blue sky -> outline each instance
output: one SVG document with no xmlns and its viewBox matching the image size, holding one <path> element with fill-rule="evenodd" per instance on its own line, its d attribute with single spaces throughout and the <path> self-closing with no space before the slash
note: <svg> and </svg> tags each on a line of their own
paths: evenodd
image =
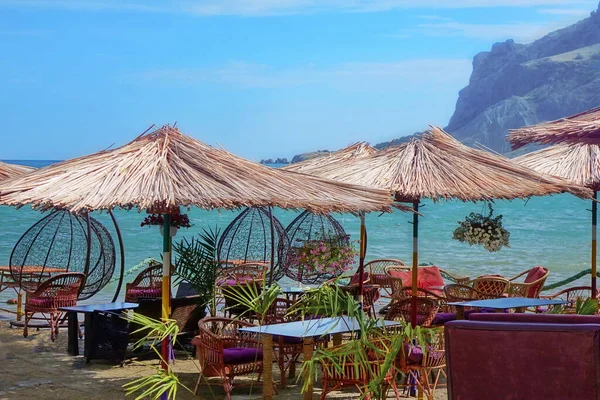
<svg viewBox="0 0 600 400">
<path fill-rule="evenodd" d="M 599 5 L 595 0 L 145 0 L 0 0 L 0 120 L 2 124 L 0 159 L 66 159 L 129 142 L 151 124 L 177 123 L 181 130 L 209 144 L 221 146 L 234 153 L 251 159 L 285 156 L 316 149 L 338 149 L 361 139 L 375 143 L 425 129 L 429 124 L 446 125 L 453 111 L 459 90 L 468 83 L 473 55 L 511 37 L 524 44 L 585 17 Z"/>
</svg>

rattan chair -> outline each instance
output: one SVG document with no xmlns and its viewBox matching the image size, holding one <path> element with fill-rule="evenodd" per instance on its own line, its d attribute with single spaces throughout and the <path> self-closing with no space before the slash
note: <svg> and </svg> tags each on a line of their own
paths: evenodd
<svg viewBox="0 0 600 400">
<path fill-rule="evenodd" d="M 596 296 L 592 296 L 592 288 L 589 286 L 578 286 L 564 289 L 556 293 L 549 295 L 540 295 L 539 298 L 550 299 L 559 299 L 567 302 L 562 307 L 564 313 L 571 314 L 575 314 L 576 310 L 576 304 L 578 299 L 585 300 L 592 297 L 597 298 L 600 293 L 600 289 L 596 291 Z M 553 307 L 549 307 L 544 309 L 540 308 L 537 309 L 538 312 L 549 311 Z"/>
<path fill-rule="evenodd" d="M 444 295 L 448 303 L 455 302 L 464 302 L 469 301 L 490 299 L 502 297 L 503 296 L 493 296 L 489 294 L 481 292 L 475 289 L 471 286 L 459 284 L 449 284 L 444 287 Z M 449 306 L 447 310 L 455 313 L 457 312 L 456 307 Z M 468 307 L 464 307 L 464 311 L 470 311 L 478 309 L 476 308 Z"/>
<path fill-rule="evenodd" d="M 404 262 L 398 259 L 376 259 L 366 263 L 364 266 L 365 271 L 369 272 L 370 276 L 370 283 L 378 285 L 384 291 L 383 295 L 388 297 L 391 296 L 391 285 L 389 281 L 389 276 L 386 272 L 386 267 L 393 266 L 403 266 L 406 264 Z"/>
<path fill-rule="evenodd" d="M 151 262 L 149 266 L 142 270 L 132 282 L 126 284 L 125 297 L 125 302 L 137 302 L 139 298 L 160 298 L 162 295 L 162 264 L 155 262 Z"/>
<path fill-rule="evenodd" d="M 366 399 L 370 398 L 369 393 L 362 393 L 371 381 L 381 374 L 381 369 L 384 364 L 385 358 L 382 354 L 375 354 L 374 351 L 365 349 L 366 353 L 366 359 L 370 360 L 367 365 L 355 363 L 355 355 L 342 355 L 339 360 L 327 358 L 321 360 L 322 371 L 323 369 L 321 400 L 324 400 L 330 392 L 346 387 L 356 387 Z M 396 399 L 401 398 L 395 380 L 396 370 L 394 365 L 386 372 L 382 382 L 383 388 L 382 392 L 385 399 L 389 388 L 392 388 Z M 390 347 L 381 340 L 374 344 L 384 352 Z M 336 349 L 346 347 L 344 346 L 332 347 L 329 351 L 335 353 Z"/>
<path fill-rule="evenodd" d="M 417 313 L 417 326 L 430 327 L 439 309 L 438 302 L 430 298 L 416 297 Z M 385 316 L 385 320 L 403 321 L 407 323 L 411 322 L 412 308 L 412 297 L 394 301 L 390 306 Z"/>
<path fill-rule="evenodd" d="M 58 310 L 58 308 L 75 306 L 77 302 L 79 291 L 85 280 L 85 275 L 81 273 L 66 273 L 56 275 L 41 283 L 35 291 L 31 292 L 27 292 L 24 310 L 24 325 L 23 336 L 28 337 L 28 324 L 34 314 L 39 313 L 48 321 L 51 331 L 51 340 L 54 341 L 59 330 L 59 325 L 64 319 L 64 313 Z"/>
<path fill-rule="evenodd" d="M 545 272 L 543 276 L 538 279 L 528 283 L 522 282 L 517 282 L 516 280 L 521 277 L 525 275 L 526 276 L 535 269 L 532 268 L 517 275 L 509 279 L 510 283 L 510 286 L 507 292 L 509 297 L 521 297 L 538 298 L 546 280 L 550 273 L 548 269 L 544 268 Z"/>
<path fill-rule="evenodd" d="M 471 286 L 479 293 L 480 299 L 486 296 L 490 296 L 486 298 L 495 298 L 502 297 L 509 290 L 510 284 L 509 280 L 501 277 L 491 276 L 482 276 L 477 278 L 476 278 L 470 282 L 470 286 Z"/>
<path fill-rule="evenodd" d="M 446 361 L 444 339 L 444 332 L 443 328 L 438 328 L 433 331 L 433 334 L 426 338 L 425 349 L 413 343 L 406 342 L 400 352 L 398 369 L 406 375 L 405 387 L 418 386 L 423 392 L 428 400 L 433 400 L 435 391 L 440 384 L 440 377 L 446 378 Z"/>
<path fill-rule="evenodd" d="M 410 298 L 412 297 L 412 287 L 408 286 L 403 286 L 403 280 L 399 278 L 390 278 L 392 289 L 392 300 L 400 300 Z M 441 312 L 449 312 L 450 310 L 447 304 L 447 300 L 445 296 L 435 292 L 425 289 L 421 288 L 417 288 L 417 296 L 419 297 L 430 298 L 434 300 L 438 303 L 440 313 Z"/>
<path fill-rule="evenodd" d="M 191 341 L 196 347 L 196 351 L 200 366 L 200 375 L 193 393 L 196 393 L 203 379 L 214 377 L 220 378 L 221 382 L 226 394 L 226 398 L 230 400 L 235 376 L 262 373 L 263 363 L 262 343 L 258 335 L 240 332 L 239 328 L 253 326 L 251 323 L 225 318 L 206 318 L 198 322 L 199 334 Z"/>
</svg>

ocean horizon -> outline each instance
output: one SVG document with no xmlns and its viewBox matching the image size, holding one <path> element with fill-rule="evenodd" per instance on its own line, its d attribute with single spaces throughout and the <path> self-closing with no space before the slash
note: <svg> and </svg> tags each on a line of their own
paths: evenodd
<svg viewBox="0 0 600 400">
<path fill-rule="evenodd" d="M 472 212 L 487 212 L 487 202 L 478 203 L 455 201 L 433 202 L 429 200 L 422 201 L 419 237 L 419 262 L 432 263 L 453 273 L 474 277 L 491 273 L 511 277 L 536 265 L 544 265 L 551 271 L 547 283 L 560 281 L 590 267 L 591 214 L 589 210 L 592 203 L 566 194 L 509 201 L 502 200 L 494 202 L 495 215 L 502 214 L 505 228 L 510 232 L 511 246 L 492 254 L 479 246 L 472 246 L 452 240 L 452 232 L 458 226 L 457 222 Z M 398 211 L 391 213 L 369 213 L 366 218 L 368 237 L 367 260 L 378 258 L 398 258 L 410 264 L 412 251 L 412 215 Z M 115 215 L 119 223 L 125 246 L 125 270 L 129 269 L 149 257 L 160 259 L 162 240 L 157 227 L 140 227 L 146 212 L 116 210 Z M 0 219 L 3 223 L 3 233 L 0 237 L 0 265 L 8 265 L 12 248 L 27 229 L 45 215 L 28 207 L 18 209 L 0 205 Z M 188 229 L 180 229 L 173 239 L 177 241 L 195 236 L 205 228 L 218 227 L 222 230 L 238 215 L 239 211 L 207 211 L 192 207 L 189 211 L 181 209 L 189 214 L 193 226 Z M 353 241 L 359 241 L 359 220 L 354 215 L 334 213 L 334 217 L 340 222 Z M 274 214 L 285 227 L 297 216 L 297 212 L 275 209 Z M 111 301 L 117 284 L 111 284 L 89 301 Z M 6 160 L 10 162 L 37 167 L 43 167 L 56 160 Z M 93 216 L 106 226 L 114 236 L 114 229 L 110 217 L 104 212 L 93 212 Z M 14 297 L 14 292 L 10 289 L 0 293 L 0 304 Z M 589 285 L 589 275 L 572 284 Z M 136 273 L 126 277 L 126 281 L 132 281 Z"/>
</svg>

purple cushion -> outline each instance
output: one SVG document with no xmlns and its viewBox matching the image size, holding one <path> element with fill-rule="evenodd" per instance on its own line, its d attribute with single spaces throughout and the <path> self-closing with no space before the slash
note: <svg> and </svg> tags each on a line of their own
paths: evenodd
<svg viewBox="0 0 600 400">
<path fill-rule="evenodd" d="M 423 353 L 421 347 L 418 345 L 414 345 L 409 343 L 405 343 L 404 346 L 404 351 L 407 356 L 407 360 L 409 363 L 413 363 L 417 364 L 422 362 L 423 358 Z"/>
<path fill-rule="evenodd" d="M 254 280 L 254 278 L 250 276 L 242 276 L 242 277 L 223 279 L 225 280 L 220 280 L 215 283 L 219 286 L 233 286 L 245 284 L 250 283 Z"/>
<path fill-rule="evenodd" d="M 442 325 L 446 323 L 451 321 L 456 320 L 456 314 L 454 313 L 437 313 L 435 317 L 432 322 L 432 325 Z"/>
<path fill-rule="evenodd" d="M 301 344 L 303 343 L 303 339 L 302 338 L 292 337 L 282 336 L 283 340 L 283 344 L 291 344 L 289 345 L 297 344 Z M 273 340 L 276 344 L 278 342 L 280 337 L 277 335 L 273 335 Z"/>
<path fill-rule="evenodd" d="M 254 362 L 258 360 L 262 360 L 263 356 L 263 350 L 260 348 L 227 348 L 223 350 L 224 364 L 241 364 Z"/>
</svg>

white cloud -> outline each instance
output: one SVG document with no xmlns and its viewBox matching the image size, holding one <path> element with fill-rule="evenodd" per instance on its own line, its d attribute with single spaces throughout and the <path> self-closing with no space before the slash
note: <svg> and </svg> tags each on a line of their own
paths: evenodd
<svg viewBox="0 0 600 400">
<path fill-rule="evenodd" d="M 563 20 L 545 23 L 514 22 L 502 24 L 472 24 L 453 21 L 434 23 L 418 24 L 418 31 L 422 34 L 430 36 L 458 36 L 476 39 L 489 40 L 500 40 L 513 39 L 517 42 L 522 43 L 528 43 L 540 38 L 549 33 L 574 23 L 578 18 L 567 21 Z"/>
<path fill-rule="evenodd" d="M 534 7 L 538 6 L 553 7 L 571 7 L 595 9 L 597 5 L 597 0 L 438 0 L 283 0 L 145 0 L 125 0 L 121 1 L 111 0 L 0 0 L 0 7 L 18 7 L 61 8 L 75 10 L 101 11 L 106 10 L 189 13 L 203 16 L 224 15 L 259 16 L 314 13 L 323 12 L 378 12 L 399 9 L 460 8 L 508 7 Z"/>
<path fill-rule="evenodd" d="M 368 62 L 345 63 L 329 67 L 321 67 L 310 65 L 285 69 L 274 68 L 267 65 L 241 62 L 230 63 L 219 68 L 192 68 L 149 70 L 139 74 L 143 80 L 171 82 L 169 83 L 197 84 L 216 83 L 244 88 L 278 88 L 311 85 L 328 86 L 349 91 L 356 90 L 388 90 L 393 87 L 400 89 L 407 86 L 414 87 L 424 84 L 430 85 L 460 82 L 461 85 L 467 83 L 472 68 L 470 59 L 420 59 L 384 63 Z"/>
<path fill-rule="evenodd" d="M 582 17 L 586 17 L 590 15 L 590 10 L 586 9 L 575 9 L 555 8 L 548 9 L 541 9 L 537 11 L 540 13 L 545 14 L 558 15 L 562 15 Z"/>
</svg>

